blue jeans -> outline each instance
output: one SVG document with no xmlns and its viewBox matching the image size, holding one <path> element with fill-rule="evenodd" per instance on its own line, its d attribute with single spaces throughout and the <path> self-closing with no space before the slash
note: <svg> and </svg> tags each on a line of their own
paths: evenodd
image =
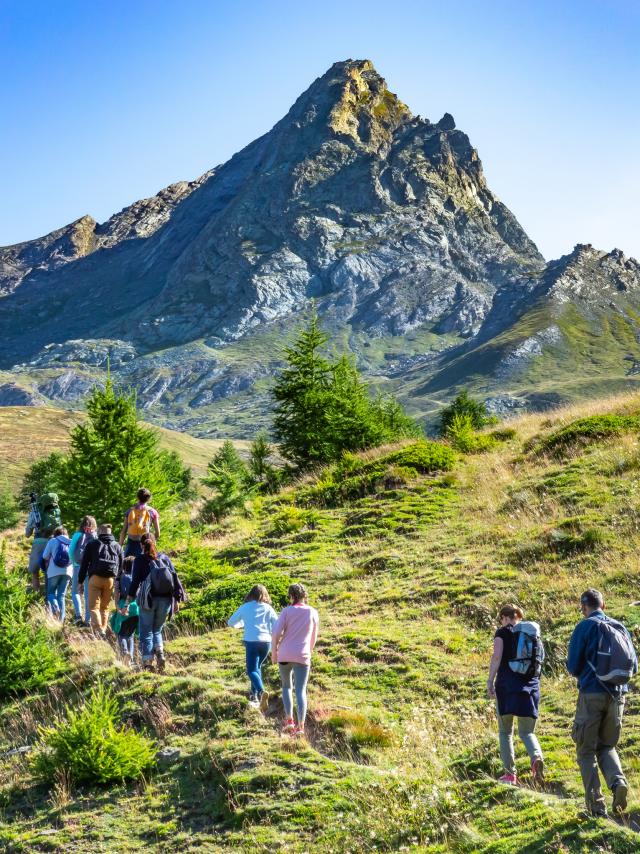
<svg viewBox="0 0 640 854">
<path fill-rule="evenodd" d="M 135 637 L 134 633 L 128 636 L 120 635 L 117 636 L 118 648 L 122 655 L 130 655 L 132 660 L 134 659 L 135 647 L 134 643 Z"/>
<path fill-rule="evenodd" d="M 251 695 L 259 697 L 264 691 L 264 686 L 261 675 L 261 667 L 269 655 L 271 644 L 267 641 L 244 641 L 246 652 L 246 671 L 249 677 L 251 684 Z"/>
<path fill-rule="evenodd" d="M 71 590 L 71 595 L 75 618 L 80 619 L 89 620 L 88 585 L 88 578 L 84 580 L 84 616 L 82 612 L 82 600 L 78 588 L 79 584 L 78 580 L 80 565 L 74 563 Z"/>
<path fill-rule="evenodd" d="M 163 654 L 163 643 L 162 630 L 169 614 L 172 603 L 172 599 L 168 597 L 154 597 L 151 609 L 140 608 L 139 615 L 139 632 L 142 661 L 151 661 L 155 652 Z"/>
<path fill-rule="evenodd" d="M 65 595 L 70 580 L 66 573 L 47 578 L 47 598 L 52 614 L 59 617 L 62 623 L 65 617 Z"/>
<path fill-rule="evenodd" d="M 304 726 L 307 710 L 307 701 L 306 688 L 310 670 L 310 665 L 298 663 L 279 663 L 279 668 L 282 685 L 282 695 L 284 708 L 287 719 L 293 719 L 293 709 L 292 676 L 295 686 L 298 723 Z"/>
</svg>

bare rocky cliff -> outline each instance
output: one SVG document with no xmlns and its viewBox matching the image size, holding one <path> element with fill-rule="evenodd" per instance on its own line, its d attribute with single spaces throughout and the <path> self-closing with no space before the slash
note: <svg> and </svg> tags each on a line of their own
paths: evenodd
<svg viewBox="0 0 640 854">
<path fill-rule="evenodd" d="M 171 185 L 153 198 L 134 203 L 99 226 L 88 216 L 46 237 L 0 251 L 0 367 L 36 382 L 33 393 L 69 401 L 110 361 L 116 372 L 138 388 L 144 405 L 173 413 L 179 425 L 205 424 L 216 402 L 250 391 L 261 401 L 263 384 L 278 363 L 269 336 L 283 336 L 314 298 L 328 326 L 346 339 L 365 370 L 377 377 L 421 379 L 411 393 L 417 401 L 426 382 L 451 390 L 465 378 L 451 369 L 513 328 L 538 304 L 560 305 L 565 297 L 573 306 L 596 302 L 599 310 L 631 315 L 621 304 L 636 300 L 640 283 L 638 265 L 617 252 L 574 256 L 547 264 L 508 208 L 488 188 L 477 152 L 449 114 L 434 122 L 411 114 L 368 60 L 338 62 L 307 89 L 271 131 L 198 180 Z M 508 362 L 490 363 L 488 388 L 498 387 L 564 332 L 548 333 L 514 367 L 513 351 L 524 344 L 516 330 L 512 349 L 494 347 Z M 73 311 L 74 325 L 45 323 L 52 314 Z"/>
</svg>

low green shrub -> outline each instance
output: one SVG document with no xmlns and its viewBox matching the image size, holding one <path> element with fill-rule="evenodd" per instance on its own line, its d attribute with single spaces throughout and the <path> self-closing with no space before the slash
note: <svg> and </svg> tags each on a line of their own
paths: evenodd
<svg viewBox="0 0 640 854">
<path fill-rule="evenodd" d="M 578 419 L 553 432 L 532 446 L 534 451 L 561 453 L 572 448 L 584 446 L 592 442 L 640 430 L 640 416 L 628 416 L 609 414 L 607 415 L 596 415 Z"/>
<path fill-rule="evenodd" d="M 271 519 L 271 524 L 268 533 L 270 535 L 283 535 L 297 533 L 305 529 L 312 529 L 316 527 L 318 522 L 318 515 L 312 510 L 304 510 L 295 506 L 286 506 Z"/>
<path fill-rule="evenodd" d="M 272 600 L 273 607 L 278 610 L 288 604 L 287 590 L 293 579 L 276 571 L 266 571 L 247 574 L 236 573 L 210 585 L 200 592 L 193 594 L 187 606 L 178 613 L 177 622 L 186 623 L 198 628 L 226 624 L 227 620 L 242 603 L 246 595 L 254 584 L 263 584 L 267 589 Z"/>
<path fill-rule="evenodd" d="M 0 657 L 0 698 L 43 688 L 65 668 L 65 661 L 60 646 L 46 626 L 36 623 L 30 611 L 31 597 L 25 588 L 25 579 L 12 574 L 4 574 L 4 556 L 0 555 Z"/>
<path fill-rule="evenodd" d="M 385 462 L 399 465 L 407 468 L 411 468 L 422 474 L 429 474 L 441 471 L 448 471 L 452 469 L 455 463 L 456 455 L 448 445 L 437 442 L 422 441 L 407 446 L 396 452 L 390 454 L 383 458 Z"/>
<path fill-rule="evenodd" d="M 120 724 L 118 705 L 112 692 L 100 683 L 90 694 L 85 703 L 78 709 L 69 708 L 64 716 L 57 719 L 53 726 L 39 728 L 39 743 L 32 761 L 33 770 L 37 777 L 46 782 L 53 782 L 62 769 L 74 783 L 91 782 L 105 784 L 137 779 L 153 766 L 155 761 L 155 743 L 143 735 Z"/>
<path fill-rule="evenodd" d="M 371 721 L 361 713 L 350 711 L 341 711 L 333 714 L 325 721 L 325 726 L 333 735 L 337 736 L 349 746 L 354 748 L 369 747 L 385 748 L 391 744 L 391 734 L 381 725 Z"/>
<path fill-rule="evenodd" d="M 517 432 L 515 428 L 509 427 L 505 427 L 490 431 L 490 436 L 494 439 L 499 442 L 509 441 L 517 437 Z"/>
<path fill-rule="evenodd" d="M 418 474 L 431 474 L 452 469 L 457 456 L 452 448 L 439 442 L 419 441 L 373 460 L 346 453 L 339 463 L 325 470 L 314 485 L 299 490 L 298 502 L 303 505 L 336 506 L 409 483 Z"/>
<path fill-rule="evenodd" d="M 483 434 L 477 433 L 470 415 L 465 413 L 459 413 L 454 415 L 449 424 L 446 431 L 446 437 L 453 447 L 460 452 L 466 454 L 485 452 L 495 445 L 496 441 L 491 434 Z"/>
</svg>

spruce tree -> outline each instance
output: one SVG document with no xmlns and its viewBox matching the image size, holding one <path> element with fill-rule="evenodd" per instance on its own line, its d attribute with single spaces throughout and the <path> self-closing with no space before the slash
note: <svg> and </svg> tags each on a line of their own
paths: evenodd
<svg viewBox="0 0 640 854">
<path fill-rule="evenodd" d="M 87 420 L 71 432 L 71 451 L 65 462 L 63 482 L 60 487 L 62 515 L 66 523 L 76 524 L 83 515 L 88 513 L 96 517 L 99 522 L 109 522 L 117 528 L 127 507 L 131 505 L 139 488 L 145 485 L 152 493 L 154 507 L 160 511 L 177 502 L 189 479 L 182 466 L 179 473 L 174 458 L 171 466 L 166 466 L 166 452 L 160 451 L 158 433 L 138 422 L 134 393 L 117 391 L 109 378 L 104 389 L 95 387 L 87 402 Z"/>
<path fill-rule="evenodd" d="M 398 403 L 390 398 L 372 398 L 352 359 L 344 355 L 331 362 L 320 352 L 329 339 L 320 328 L 316 311 L 314 306 L 307 325 L 301 332 L 295 344 L 285 351 L 288 364 L 278 378 L 273 390 L 274 405 L 274 434 L 279 442 L 281 454 L 299 469 L 306 469 L 318 464 L 337 460 L 346 451 L 357 451 L 409 436 L 423 435 L 418 425 L 406 415 Z"/>
<path fill-rule="evenodd" d="M 307 326 L 301 331 L 295 344 L 285 350 L 288 365 L 279 376 L 273 390 L 275 402 L 273 425 L 282 455 L 299 467 L 309 467 L 331 458 L 333 446 L 327 425 L 327 408 L 329 392 L 333 379 L 333 366 L 320 352 L 329 338 L 320 328 L 317 313 L 314 305 Z"/>
<path fill-rule="evenodd" d="M 227 440 L 214 456 L 208 465 L 207 476 L 202 480 L 203 484 L 211 488 L 214 492 L 213 497 L 206 502 L 202 515 L 205 520 L 213 518 L 219 520 L 234 510 L 240 509 L 252 495 L 254 490 L 254 484 L 249 470 L 239 455 L 231 441 Z"/>
</svg>

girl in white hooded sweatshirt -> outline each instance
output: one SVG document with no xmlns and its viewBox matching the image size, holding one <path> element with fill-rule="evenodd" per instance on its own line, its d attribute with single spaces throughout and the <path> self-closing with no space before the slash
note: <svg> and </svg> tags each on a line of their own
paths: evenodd
<svg viewBox="0 0 640 854">
<path fill-rule="evenodd" d="M 243 640 L 246 652 L 246 669 L 251 683 L 250 704 L 264 712 L 267 707 L 269 697 L 262 680 L 261 669 L 270 652 L 272 630 L 277 620 L 277 614 L 271 604 L 271 599 L 265 586 L 258 584 L 251 588 L 243 603 L 228 620 L 228 625 L 233 628 L 244 628 Z"/>
</svg>

